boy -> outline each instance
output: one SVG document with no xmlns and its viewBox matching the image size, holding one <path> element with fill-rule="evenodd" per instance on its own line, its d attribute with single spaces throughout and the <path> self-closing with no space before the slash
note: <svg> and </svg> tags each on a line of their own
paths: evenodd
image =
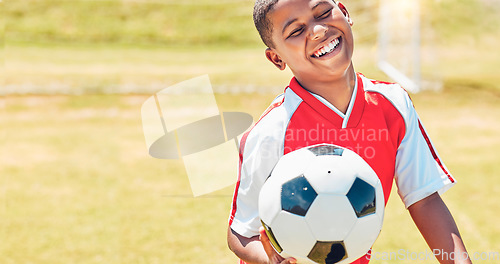
<svg viewBox="0 0 500 264">
<path fill-rule="evenodd" d="M 352 21 L 344 5 L 330 0 L 257 0 L 254 9 L 254 21 L 262 39 L 268 47 L 265 52 L 268 60 L 281 70 L 289 66 L 294 76 L 283 94 L 273 102 L 253 128 L 241 138 L 239 178 L 234 195 L 228 230 L 228 246 L 241 259 L 240 263 L 296 263 L 294 258 L 284 259 L 273 250 L 260 224 L 258 213 L 258 197 L 260 189 L 279 158 L 290 151 L 313 144 L 328 143 L 339 145 L 355 151 L 369 163 L 381 180 L 386 202 L 390 193 L 393 179 L 395 179 L 399 194 L 409 211 L 413 220 L 433 252 L 440 252 L 436 256 L 441 263 L 470 263 L 469 259 L 465 257 L 467 253 L 453 218 L 438 194 L 452 186 L 455 182 L 437 155 L 418 118 L 408 95 L 399 85 L 371 80 L 355 72 L 351 61 L 353 50 Z M 358 264 L 370 262 L 367 254 L 354 262 Z M 455 257 L 455 262 L 449 257 L 451 252 Z"/>
</svg>

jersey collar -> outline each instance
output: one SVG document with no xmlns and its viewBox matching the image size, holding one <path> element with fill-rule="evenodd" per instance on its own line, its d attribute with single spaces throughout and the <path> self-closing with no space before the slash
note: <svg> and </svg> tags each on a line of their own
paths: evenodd
<svg viewBox="0 0 500 264">
<path fill-rule="evenodd" d="M 364 108 L 364 94 L 363 81 L 360 74 L 357 74 L 356 85 L 351 98 L 348 109 L 345 115 L 337 110 L 335 111 L 336 108 L 324 99 L 320 97 L 318 98 L 314 95 L 302 87 L 298 82 L 295 77 L 291 79 L 289 87 L 307 104 L 330 122 L 339 128 L 348 128 L 357 126 L 361 118 Z M 355 99 L 353 105 L 352 99 Z M 327 102 L 322 102 L 324 100 Z"/>
</svg>

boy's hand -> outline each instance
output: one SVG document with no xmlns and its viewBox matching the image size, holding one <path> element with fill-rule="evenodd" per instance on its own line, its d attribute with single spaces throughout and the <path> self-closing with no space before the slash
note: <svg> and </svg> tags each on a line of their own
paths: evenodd
<svg viewBox="0 0 500 264">
<path fill-rule="evenodd" d="M 297 261 L 293 258 L 288 258 L 286 259 L 281 256 L 277 253 L 276 252 L 272 246 L 266 233 L 263 227 L 260 227 L 259 231 L 260 235 L 260 240 L 267 255 L 269 259 L 269 264 L 295 264 Z"/>
</svg>

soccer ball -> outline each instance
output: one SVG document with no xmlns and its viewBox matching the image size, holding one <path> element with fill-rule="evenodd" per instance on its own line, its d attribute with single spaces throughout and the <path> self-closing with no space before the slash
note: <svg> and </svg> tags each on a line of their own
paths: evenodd
<svg viewBox="0 0 500 264">
<path fill-rule="evenodd" d="M 299 263 L 318 263 L 327 264 L 352 262 L 366 254 L 370 249 L 381 231 L 384 213 L 384 197 L 381 184 L 375 172 L 361 157 L 348 149 L 329 144 L 320 144 L 299 149 L 283 156 L 278 162 L 261 189 L 259 197 L 259 213 L 262 223 L 274 249 L 283 257 L 295 257 Z"/>
</svg>

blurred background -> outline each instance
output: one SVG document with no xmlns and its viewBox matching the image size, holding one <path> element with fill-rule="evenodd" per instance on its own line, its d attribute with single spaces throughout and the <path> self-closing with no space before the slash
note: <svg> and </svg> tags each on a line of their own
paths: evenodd
<svg viewBox="0 0 500 264">
<path fill-rule="evenodd" d="M 238 263 L 227 247 L 225 238 L 233 186 L 193 199 L 182 160 L 156 160 L 148 155 L 142 132 L 140 105 L 151 95 L 173 84 L 204 74 L 209 75 L 220 111 L 239 111 L 251 114 L 256 120 L 277 94 L 282 92 L 291 77 L 290 71 L 279 72 L 264 58 L 264 48 L 252 23 L 253 0 L 187 0 L 183 1 L 113 0 L 22 0 L 0 2 L 3 46 L 0 91 L 0 138 L 2 145 L 0 158 L 0 263 Z M 500 216 L 499 193 L 500 104 L 500 0 L 421 0 L 419 19 L 422 91 L 411 96 L 416 108 L 442 158 L 459 183 L 443 196 L 458 224 L 470 253 L 478 253 L 476 263 L 498 263 L 500 248 L 500 228 L 494 221 Z M 391 81 L 377 66 L 379 13 L 384 6 L 378 1 L 344 0 L 354 21 L 355 48 L 354 61 L 355 69 L 371 78 Z M 403 249 L 413 252 L 423 252 L 427 248 L 395 192 L 389 201 L 383 231 L 374 247 L 375 252 L 394 252 Z M 375 260 L 373 263 L 429 263 L 429 260 L 392 260 Z M 395 42 L 409 43 L 405 36 L 395 32 L 392 36 Z M 410 55 L 404 53 L 392 53 L 400 59 Z M 388 47 L 389 52 L 399 50 L 395 44 Z M 391 24 L 404 23 L 395 19 Z"/>
</svg>

